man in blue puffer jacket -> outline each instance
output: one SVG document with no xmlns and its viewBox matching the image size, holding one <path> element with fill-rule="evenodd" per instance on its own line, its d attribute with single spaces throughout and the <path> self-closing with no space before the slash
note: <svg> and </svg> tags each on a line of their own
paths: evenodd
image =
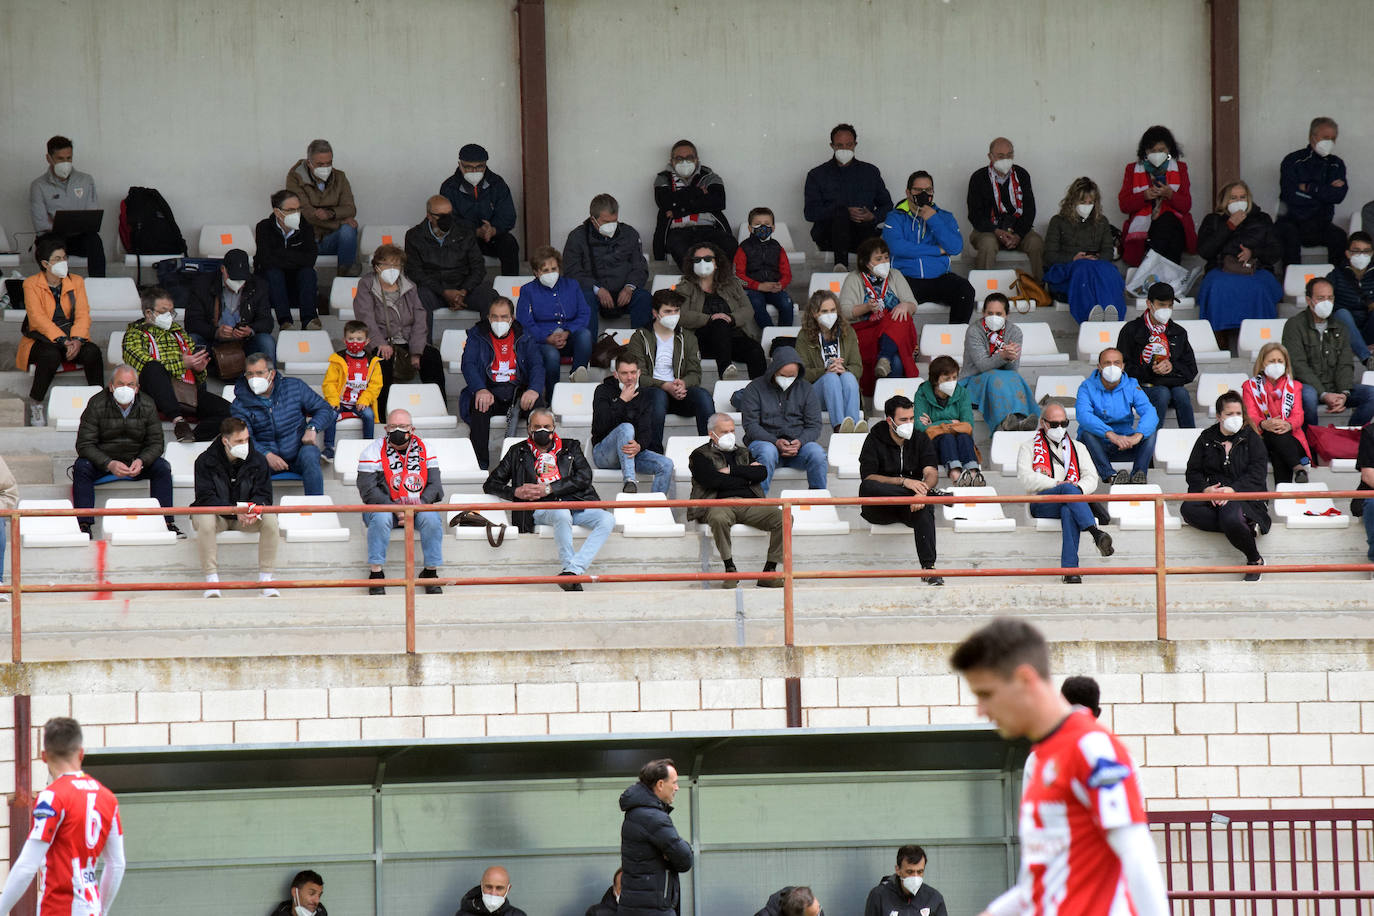
<svg viewBox="0 0 1374 916">
<path fill-rule="evenodd" d="M 950 258 L 962 252 L 964 242 L 955 215 L 934 205 L 933 179 L 927 171 L 919 170 L 908 178 L 906 198 L 890 211 L 882 226 L 882 236 L 891 251 L 892 264 L 907 280 L 918 301 L 939 303 L 950 307 L 949 321 L 953 324 L 968 324 L 973 310 L 974 291 L 968 280 L 950 271 Z"/>
<path fill-rule="evenodd" d="M 237 380 L 231 414 L 247 423 L 253 448 L 263 454 L 274 476 L 283 472 L 300 474 L 306 495 L 323 495 L 320 442 L 336 420 L 336 414 L 322 396 L 299 379 L 281 375 L 276 371 L 274 362 L 263 354 L 252 354 L 246 361 L 244 376 Z"/>
<path fill-rule="evenodd" d="M 1079 440 L 1088 448 L 1101 480 L 1121 484 L 1143 484 L 1147 482 L 1147 471 L 1153 457 L 1159 421 L 1155 409 L 1136 380 L 1124 374 L 1124 359 L 1119 349 L 1107 348 L 1100 352 L 1097 371 L 1079 385 L 1076 401 L 1076 417 L 1079 427 Z M 1133 460 L 1133 470 L 1113 474 L 1113 460 Z"/>
<path fill-rule="evenodd" d="M 678 789 L 678 774 L 672 759 L 652 760 L 641 769 L 638 781 L 623 792 L 618 803 L 625 813 L 621 834 L 621 894 L 618 906 L 618 916 L 677 916 L 680 909 L 680 885 L 678 875 L 691 870 L 693 857 L 691 847 L 677 832 L 671 820 L 672 802 Z"/>
</svg>

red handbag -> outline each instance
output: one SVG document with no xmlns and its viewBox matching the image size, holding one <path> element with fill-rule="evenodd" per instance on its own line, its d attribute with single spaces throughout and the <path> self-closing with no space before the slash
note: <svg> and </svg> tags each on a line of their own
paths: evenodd
<svg viewBox="0 0 1374 916">
<path fill-rule="evenodd" d="M 1335 459 L 1353 459 L 1357 457 L 1362 427 L 1312 426 L 1305 430 L 1306 436 L 1313 452 L 1314 461 L 1328 464 Z"/>
</svg>

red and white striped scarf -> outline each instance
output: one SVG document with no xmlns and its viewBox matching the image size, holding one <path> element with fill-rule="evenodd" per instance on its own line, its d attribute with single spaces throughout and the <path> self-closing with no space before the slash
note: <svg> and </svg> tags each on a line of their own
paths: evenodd
<svg viewBox="0 0 1374 916">
<path fill-rule="evenodd" d="M 181 380 L 191 384 L 196 384 L 196 374 L 189 367 L 185 367 L 185 359 L 193 353 L 194 348 L 182 332 L 176 328 L 168 331 L 175 339 L 181 351 L 184 370 Z M 145 331 L 148 342 L 150 361 L 161 362 L 156 336 L 150 331 Z"/>
<path fill-rule="evenodd" d="M 997 331 L 993 331 L 988 328 L 985 320 L 981 322 L 984 331 L 987 336 L 988 350 L 989 355 L 995 354 L 1003 345 L 1005 338 L 1005 323 L 1002 330 Z"/>
<path fill-rule="evenodd" d="M 1245 383 L 1265 419 L 1273 417 L 1269 401 L 1270 394 L 1281 395 L 1281 419 L 1288 420 L 1296 402 L 1298 384 L 1286 375 L 1277 382 L 1271 383 L 1270 392 L 1265 391 L 1266 376 L 1258 375 Z"/>
<path fill-rule="evenodd" d="M 1168 324 L 1156 324 L 1152 317 L 1152 313 L 1147 309 L 1143 316 L 1150 333 L 1149 343 L 1142 349 L 1141 363 L 1148 364 L 1157 358 L 1169 358 L 1170 352 L 1166 330 Z"/>
<path fill-rule="evenodd" d="M 1144 239 L 1148 234 L 1152 219 L 1157 214 L 1164 204 L 1162 200 L 1147 201 L 1142 194 L 1152 185 L 1152 178 L 1145 162 L 1139 161 L 1135 164 L 1132 179 L 1132 194 L 1142 195 L 1136 199 L 1140 205 L 1127 227 L 1127 240 Z M 1177 160 L 1172 158 L 1168 160 L 1165 176 L 1167 185 L 1176 192 L 1181 189 L 1181 179 Z"/>
<path fill-rule="evenodd" d="M 1013 211 L 1018 217 L 1023 214 L 1023 198 L 1017 175 L 1014 168 L 1008 174 L 1006 181 L 1011 192 Z M 1001 196 L 999 186 L 999 181 L 1002 177 L 990 164 L 987 170 L 992 187 L 995 210 L 994 218 L 1006 213 L 1006 205 Z"/>
<path fill-rule="evenodd" d="M 1037 431 L 1032 441 L 1032 467 L 1035 472 L 1054 478 L 1051 454 L 1052 448 L 1043 429 Z M 1067 455 L 1065 482 L 1075 484 L 1081 480 L 1076 450 L 1066 435 L 1065 441 Z"/>
</svg>

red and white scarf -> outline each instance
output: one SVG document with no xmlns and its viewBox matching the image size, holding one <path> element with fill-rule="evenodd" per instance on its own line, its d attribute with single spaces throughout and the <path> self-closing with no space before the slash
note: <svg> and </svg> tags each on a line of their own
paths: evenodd
<svg viewBox="0 0 1374 916">
<path fill-rule="evenodd" d="M 985 320 L 981 323 L 987 337 L 988 349 L 989 355 L 994 355 L 1003 345 L 1005 338 L 1005 323 L 1002 330 L 994 331 L 988 329 Z"/>
<path fill-rule="evenodd" d="M 417 436 L 411 435 L 403 456 L 388 442 L 383 445 L 384 457 L 383 472 L 393 504 L 413 504 L 421 502 L 421 496 L 427 484 L 428 466 L 428 457 L 423 443 Z"/>
<path fill-rule="evenodd" d="M 1149 341 L 1142 351 L 1141 362 L 1147 365 L 1157 358 L 1167 359 L 1171 355 L 1166 332 L 1167 324 L 1158 324 L 1153 320 L 1151 312 L 1147 309 L 1143 316 L 1150 335 Z"/>
<path fill-rule="evenodd" d="M 867 271 L 861 269 L 859 273 L 864 289 L 864 302 L 877 302 L 877 307 L 858 320 L 878 320 L 886 309 L 886 299 L 889 287 L 889 278 L 884 276 L 880 289 L 875 287 Z"/>
<path fill-rule="evenodd" d="M 1044 430 L 1040 429 L 1035 435 L 1032 441 L 1032 467 L 1035 472 L 1053 478 L 1052 451 L 1054 447 L 1050 444 Z M 1067 449 L 1067 460 L 1064 464 L 1066 471 L 1064 481 L 1075 485 L 1081 480 L 1076 450 L 1067 436 L 1061 445 Z"/>
<path fill-rule="evenodd" d="M 1152 184 L 1152 177 L 1144 162 L 1139 161 L 1135 164 L 1132 179 L 1132 193 L 1142 195 L 1137 199 L 1140 203 L 1127 228 L 1126 240 L 1143 239 L 1147 236 L 1153 219 L 1166 202 L 1158 198 L 1151 202 L 1146 201 L 1143 194 Z M 1168 162 L 1165 174 L 1166 184 L 1176 192 L 1181 189 L 1181 179 L 1177 160 L 1172 158 Z"/>
<path fill-rule="evenodd" d="M 350 356 L 346 351 L 343 355 L 345 366 L 345 382 L 340 394 L 340 410 L 351 413 L 356 408 L 358 400 L 367 387 L 370 373 L 371 359 L 365 355 L 360 357 Z"/>
<path fill-rule="evenodd" d="M 1280 381 L 1272 383 L 1268 393 L 1265 389 L 1266 376 L 1260 375 L 1244 382 L 1266 420 L 1273 416 L 1269 401 L 1270 394 L 1281 395 L 1281 414 L 1279 418 L 1288 420 L 1296 403 L 1298 385 L 1291 378 L 1284 376 Z"/>
<path fill-rule="evenodd" d="M 168 331 L 174 338 L 182 354 L 183 366 L 185 366 L 185 360 L 194 352 L 194 347 L 181 330 L 174 328 Z M 148 342 L 150 361 L 161 362 L 156 336 L 150 331 L 145 331 Z M 191 384 L 196 384 L 196 374 L 189 367 L 185 367 L 181 380 Z"/>
<path fill-rule="evenodd" d="M 534 453 L 536 482 L 542 484 L 551 484 L 561 479 L 561 472 L 558 466 L 557 457 L 562 445 L 561 438 L 555 434 L 549 450 L 543 450 L 530 439 L 530 444 Z"/>
<path fill-rule="evenodd" d="M 994 214 L 994 220 L 1007 212 L 1006 205 L 1000 194 L 999 180 L 1003 178 L 990 164 L 987 170 L 992 187 L 995 210 Z M 1013 211 L 1017 217 L 1022 216 L 1023 208 L 1023 197 L 1016 172 L 1014 168 L 1008 174 L 1005 179 L 1011 193 Z"/>
</svg>

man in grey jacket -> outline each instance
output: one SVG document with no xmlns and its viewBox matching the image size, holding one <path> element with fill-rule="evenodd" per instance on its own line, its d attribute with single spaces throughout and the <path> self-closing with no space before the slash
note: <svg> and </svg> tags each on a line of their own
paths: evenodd
<svg viewBox="0 0 1374 916">
<path fill-rule="evenodd" d="M 827 485 L 827 454 L 818 441 L 821 430 L 821 400 L 815 388 L 805 380 L 799 355 L 793 347 L 777 347 L 767 372 L 754 380 L 740 392 L 738 404 L 741 411 L 746 443 L 752 456 L 767 469 L 767 476 L 763 482 L 764 493 L 768 493 L 774 471 L 778 465 L 805 468 L 809 489 L 824 489 Z"/>
<path fill-rule="evenodd" d="M 359 457 L 357 484 L 364 503 L 374 505 L 411 504 L 432 504 L 441 502 L 444 496 L 438 458 L 427 451 L 423 442 L 414 432 L 412 417 L 408 411 L 397 408 L 388 413 L 384 436 L 367 445 Z M 393 511 L 364 513 L 367 535 L 370 579 L 382 579 L 391 530 L 400 525 L 400 517 Z M 416 531 L 420 535 L 424 566 L 417 578 L 436 579 L 438 566 L 442 564 L 442 545 L 444 534 L 444 519 L 439 512 L 418 512 L 414 514 Z M 443 590 L 438 585 L 426 585 L 425 594 L 440 594 Z M 386 593 L 382 586 L 371 586 L 368 594 L 377 595 Z"/>
<path fill-rule="evenodd" d="M 406 258 L 404 272 L 419 288 L 420 299 L 430 317 L 429 326 L 432 334 L 434 313 L 441 308 L 457 311 L 466 307 L 484 315 L 496 293 L 485 281 L 485 263 L 472 230 L 455 219 L 452 203 L 440 194 L 428 198 L 425 220 L 407 230 L 404 242 Z"/>
<path fill-rule="evenodd" d="M 563 250 L 563 274 L 580 283 L 590 309 L 599 313 L 602 319 L 617 320 L 630 313 L 630 327 L 640 327 L 651 321 L 651 299 L 648 287 L 648 267 L 639 233 L 632 227 L 618 220 L 618 202 L 610 194 L 598 194 L 590 201 L 589 218 L 570 232 Z"/>
<path fill-rule="evenodd" d="M 29 197 L 31 219 L 35 233 L 41 235 L 52 229 L 54 216 L 58 211 L 100 209 L 94 180 L 91 175 L 75 170 L 73 164 L 73 142 L 61 135 L 48 139 L 46 159 L 49 168 L 30 184 Z M 91 277 L 104 277 L 106 273 L 106 257 L 102 241 L 98 233 L 88 233 L 64 238 L 66 254 L 88 258 L 87 275 Z"/>
</svg>

